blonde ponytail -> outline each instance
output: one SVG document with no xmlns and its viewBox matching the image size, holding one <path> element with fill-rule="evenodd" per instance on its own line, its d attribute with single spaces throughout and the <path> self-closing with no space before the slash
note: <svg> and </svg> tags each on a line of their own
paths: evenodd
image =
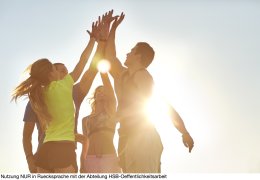
<svg viewBox="0 0 260 180">
<path fill-rule="evenodd" d="M 45 131 L 48 125 L 51 120 L 51 116 L 46 105 L 43 92 L 46 85 L 48 85 L 48 75 L 52 70 L 52 63 L 47 59 L 40 59 L 34 63 L 30 66 L 30 77 L 28 78 L 17 86 L 14 91 L 12 95 L 12 100 L 18 101 L 17 100 L 17 99 L 23 96 L 28 96 L 31 104 L 32 109 L 33 109 L 37 116 L 39 120 L 39 122 L 43 131 Z M 28 67 L 27 70 L 29 69 Z"/>
</svg>

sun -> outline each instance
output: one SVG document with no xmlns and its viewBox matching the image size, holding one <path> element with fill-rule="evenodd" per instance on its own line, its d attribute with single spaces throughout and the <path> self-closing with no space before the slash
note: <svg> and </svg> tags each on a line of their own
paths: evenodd
<svg viewBox="0 0 260 180">
<path fill-rule="evenodd" d="M 97 67 L 99 72 L 103 73 L 107 73 L 110 69 L 110 65 L 109 61 L 108 61 L 104 59 L 103 60 L 99 60 L 101 61 L 99 62 Z"/>
</svg>

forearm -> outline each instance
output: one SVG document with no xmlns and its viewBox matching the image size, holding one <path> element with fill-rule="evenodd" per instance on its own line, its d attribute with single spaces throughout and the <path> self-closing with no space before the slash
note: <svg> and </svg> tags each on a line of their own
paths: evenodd
<svg viewBox="0 0 260 180">
<path fill-rule="evenodd" d="M 23 137 L 23 147 L 26 158 L 27 159 L 33 156 L 32 144 L 31 139 L 30 137 Z"/>
<path fill-rule="evenodd" d="M 116 58 L 116 52 L 115 39 L 115 35 L 116 29 L 112 28 L 108 37 L 105 51 L 105 58 L 109 60 L 110 61 L 111 61 Z"/>
<path fill-rule="evenodd" d="M 82 146 L 82 150 L 80 158 L 82 166 L 83 164 L 84 166 L 84 162 L 87 156 L 88 148 L 88 142 L 87 141 L 83 143 Z"/>
<path fill-rule="evenodd" d="M 97 48 L 96 52 L 95 53 L 89 68 L 84 74 L 80 82 L 80 86 L 81 92 L 83 95 L 85 97 L 87 93 L 88 93 L 94 79 L 98 71 L 97 70 L 97 64 L 103 57 L 104 52 L 105 42 L 99 42 Z"/>
<path fill-rule="evenodd" d="M 104 50 L 105 52 L 106 41 L 99 41 L 97 47 L 96 51 L 94 55 L 90 65 L 90 69 L 95 70 L 97 70 L 97 66 L 100 60 L 104 58 Z"/>
<path fill-rule="evenodd" d="M 71 75 L 74 80 L 74 82 L 76 82 L 80 76 L 84 69 L 86 64 L 87 63 L 93 49 L 95 43 L 95 39 L 94 38 L 90 38 L 89 42 L 87 46 L 82 53 L 79 61 L 72 72 Z"/>
<path fill-rule="evenodd" d="M 182 119 L 178 113 L 171 107 L 170 108 L 170 113 L 171 119 L 173 124 L 176 128 L 181 134 L 187 134 L 188 132 Z"/>
<path fill-rule="evenodd" d="M 79 81 L 80 90 L 82 97 L 85 97 L 89 91 L 94 80 L 97 73 L 97 70 L 93 69 L 88 69 L 84 74 L 80 82 Z"/>
<path fill-rule="evenodd" d="M 107 93 L 108 97 L 110 97 L 110 99 L 115 99 L 115 97 L 112 85 L 110 81 L 107 73 L 100 73 L 102 81 Z"/>
<path fill-rule="evenodd" d="M 117 59 L 116 54 L 115 36 L 115 32 L 116 30 L 112 28 L 108 37 L 107 43 L 106 45 L 104 57 L 110 62 L 111 66 L 110 72 L 114 79 L 121 73 L 124 68 L 123 67 L 120 61 Z"/>
</svg>

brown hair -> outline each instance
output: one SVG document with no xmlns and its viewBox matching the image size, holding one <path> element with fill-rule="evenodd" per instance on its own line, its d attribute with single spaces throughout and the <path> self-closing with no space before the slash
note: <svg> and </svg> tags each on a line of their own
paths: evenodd
<svg viewBox="0 0 260 180">
<path fill-rule="evenodd" d="M 141 61 L 145 68 L 147 68 L 152 62 L 154 58 L 155 53 L 153 49 L 148 43 L 144 42 L 138 42 L 136 45 L 137 49 L 136 47 L 136 54 L 140 54 L 142 59 L 142 61 Z"/>
<path fill-rule="evenodd" d="M 42 130 L 45 131 L 47 126 L 51 119 L 51 115 L 49 114 L 47 106 L 44 99 L 43 92 L 43 88 L 49 84 L 50 82 L 48 77 L 49 74 L 52 70 L 53 66 L 51 62 L 47 59 L 39 59 L 27 68 L 30 72 L 30 77 L 25 80 L 16 87 L 12 95 L 12 100 L 16 100 L 21 97 L 27 95 L 29 98 L 32 108 L 37 115 L 41 126 Z"/>
</svg>

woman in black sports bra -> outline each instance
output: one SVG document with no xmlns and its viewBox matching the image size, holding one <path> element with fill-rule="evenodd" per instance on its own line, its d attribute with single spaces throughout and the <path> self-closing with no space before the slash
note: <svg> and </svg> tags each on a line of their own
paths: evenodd
<svg viewBox="0 0 260 180">
<path fill-rule="evenodd" d="M 115 131 L 116 123 L 115 119 L 116 107 L 116 100 L 112 86 L 109 80 L 108 74 L 100 73 L 104 85 L 96 88 L 92 101 L 91 108 L 92 106 L 92 111 L 90 115 L 83 118 L 82 123 L 83 134 L 88 137 L 88 150 L 85 150 L 84 154 L 81 158 L 81 162 L 82 166 L 81 172 L 90 173 L 121 173 L 121 169 L 119 165 L 119 161 L 113 142 Z"/>
</svg>

